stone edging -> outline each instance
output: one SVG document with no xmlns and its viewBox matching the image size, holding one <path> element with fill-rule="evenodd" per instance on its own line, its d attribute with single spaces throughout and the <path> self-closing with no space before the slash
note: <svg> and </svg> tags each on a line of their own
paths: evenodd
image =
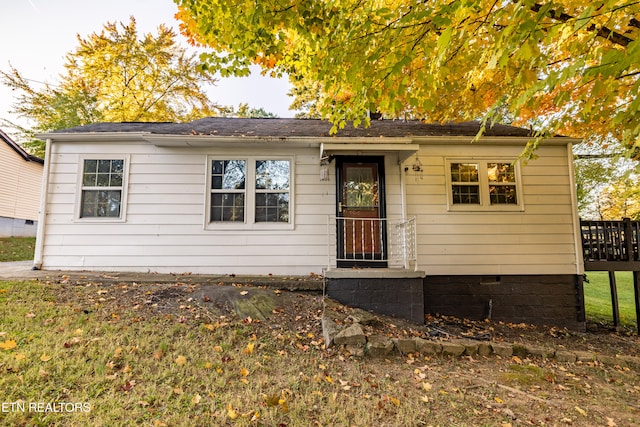
<svg viewBox="0 0 640 427">
<path fill-rule="evenodd" d="M 597 362 L 610 366 L 629 367 L 640 367 L 640 357 L 621 355 L 614 356 L 582 351 L 569 351 L 523 344 L 514 344 L 458 339 L 444 341 L 440 340 L 429 340 L 421 338 L 391 338 L 381 335 L 366 335 L 361 323 L 356 319 L 353 323 L 340 325 L 329 316 L 323 313 L 321 320 L 324 340 L 327 348 L 334 346 L 340 347 L 356 356 L 384 357 L 396 354 L 402 355 L 416 352 L 425 355 L 458 357 L 465 356 L 497 356 L 505 358 L 530 356 L 553 359 L 559 362 L 572 363 L 579 363 Z"/>
</svg>

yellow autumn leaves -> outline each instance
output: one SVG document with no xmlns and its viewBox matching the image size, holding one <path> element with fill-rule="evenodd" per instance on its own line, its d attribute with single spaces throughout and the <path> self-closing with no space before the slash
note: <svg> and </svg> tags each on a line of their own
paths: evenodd
<svg viewBox="0 0 640 427">
<path fill-rule="evenodd" d="M 11 350 L 16 348 L 17 346 L 17 344 L 15 340 L 7 340 L 1 343 L 0 344 L 0 349 L 5 350 Z"/>
<path fill-rule="evenodd" d="M 521 126 L 533 125 L 544 134 L 559 134 L 588 139 L 596 144 L 618 137 L 632 155 L 640 140 L 638 86 L 640 59 L 638 51 L 640 3 L 633 1 L 611 0 L 599 2 L 565 0 L 561 2 L 475 1 L 470 2 L 395 0 L 380 2 L 343 0 L 328 2 L 290 2 L 289 7 L 281 7 L 280 2 L 246 1 L 253 13 L 239 14 L 225 2 L 210 0 L 182 1 L 177 16 L 187 37 L 213 49 L 202 54 L 203 68 L 219 71 L 224 75 L 247 75 L 249 63 L 258 64 L 265 73 L 289 73 L 294 86 L 295 103 L 331 120 L 336 131 L 352 119 L 356 127 L 373 107 L 391 119 L 411 117 L 435 122 L 462 121 L 483 117 L 498 122 L 516 119 Z"/>
<path fill-rule="evenodd" d="M 5 340 L 4 342 L 0 342 L 0 349 L 3 350 L 8 351 L 16 349 L 19 346 L 15 340 Z M 27 356 L 22 352 L 20 352 L 15 354 L 16 361 L 22 361 L 27 359 Z M 47 362 L 52 359 L 51 355 L 44 353 L 38 359 L 43 362 Z"/>
<path fill-rule="evenodd" d="M 17 342 L 13 339 L 8 339 L 0 343 L 0 350 L 3 350 L 8 351 L 17 348 Z M 0 337 L 6 336 L 8 334 L 5 332 L 0 332 Z M 2 289 L 1 288 L 0 293 L 2 293 L 2 291 L 6 292 L 6 290 Z"/>
<path fill-rule="evenodd" d="M 261 394 L 263 403 L 267 408 L 271 408 L 275 407 L 285 413 L 289 412 L 287 401 L 287 397 L 293 393 L 289 390 L 283 390 L 278 396 L 277 394 L 271 395 Z M 241 418 L 249 418 L 252 422 L 258 420 L 261 416 L 260 410 L 252 410 L 245 412 L 239 412 L 229 403 L 226 407 L 226 414 L 229 419 L 234 420 Z"/>
</svg>

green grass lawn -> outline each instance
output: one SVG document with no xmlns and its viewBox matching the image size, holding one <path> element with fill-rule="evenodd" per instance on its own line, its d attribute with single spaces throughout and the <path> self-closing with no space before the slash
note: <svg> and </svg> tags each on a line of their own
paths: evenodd
<svg viewBox="0 0 640 427">
<path fill-rule="evenodd" d="M 24 238 L 14 237 L 0 237 L 0 262 L 23 261 L 32 260 L 34 255 L 35 242 L 35 238 L 29 237 Z"/>
<path fill-rule="evenodd" d="M 227 426 L 240 427 L 279 426 L 388 426 L 507 426 L 514 415 L 532 425 L 568 424 L 577 425 L 635 425 L 640 394 L 638 372 L 593 363 L 565 364 L 546 358 L 451 357 L 423 355 L 415 353 L 385 357 L 354 357 L 345 349 L 325 348 L 317 308 L 306 306 L 275 310 L 269 319 L 260 322 L 209 309 L 190 296 L 191 285 L 179 283 L 165 288 L 132 284 L 102 285 L 93 283 L 82 285 L 32 281 L 0 281 L 0 425 L 24 426 L 171 427 Z"/>
<path fill-rule="evenodd" d="M 586 315 L 588 320 L 610 323 L 613 322 L 611 296 L 608 272 L 588 272 L 587 275 L 589 282 L 584 284 L 585 304 Z M 631 272 L 616 272 L 616 277 L 619 309 L 620 313 L 620 321 L 623 326 L 636 326 L 636 319 L 633 284 L 633 277 Z"/>
</svg>

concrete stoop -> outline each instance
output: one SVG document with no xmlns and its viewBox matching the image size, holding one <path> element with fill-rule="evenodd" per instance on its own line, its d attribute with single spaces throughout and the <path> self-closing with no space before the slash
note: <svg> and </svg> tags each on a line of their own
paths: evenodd
<svg viewBox="0 0 640 427">
<path fill-rule="evenodd" d="M 370 325 L 380 322 L 378 317 L 363 310 L 355 309 L 347 316 L 336 316 L 336 312 L 330 309 L 335 303 L 329 299 L 325 301 L 325 310 L 321 319 L 324 341 L 327 348 L 338 347 L 357 357 L 383 357 L 416 353 L 427 355 L 450 357 L 460 357 L 464 356 L 479 357 L 497 356 L 502 358 L 521 357 L 536 357 L 554 359 L 559 362 L 572 363 L 600 363 L 604 365 L 634 368 L 640 368 L 640 357 L 621 355 L 606 355 L 597 353 L 540 347 L 535 345 L 503 343 L 465 339 L 435 340 L 430 340 L 417 337 L 411 338 L 390 338 L 380 334 L 368 335 L 364 332 L 363 326 Z"/>
</svg>

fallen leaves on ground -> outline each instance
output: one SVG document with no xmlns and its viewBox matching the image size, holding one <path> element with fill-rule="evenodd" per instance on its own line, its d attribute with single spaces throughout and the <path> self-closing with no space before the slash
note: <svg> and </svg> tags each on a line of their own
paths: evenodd
<svg viewBox="0 0 640 427">
<path fill-rule="evenodd" d="M 29 327 L 0 333 L 0 349 L 20 351 L 1 355 L 2 385 L 12 400 L 27 389 L 29 398 L 37 399 L 36 388 L 21 382 L 19 378 L 35 378 L 39 385 L 54 387 L 73 377 L 73 386 L 60 391 L 67 399 L 81 398 L 83 388 L 94 393 L 92 420 L 107 425 L 122 423 L 160 425 L 339 425 L 558 425 L 591 421 L 610 427 L 629 424 L 628 420 L 639 413 L 634 407 L 640 396 L 638 373 L 622 366 L 606 366 L 596 361 L 570 364 L 519 354 L 510 358 L 470 356 L 451 358 L 412 353 L 403 356 L 393 354 L 384 359 L 355 357 L 345 349 L 324 346 L 320 322 L 322 306 L 320 297 L 281 291 L 278 297 L 287 302 L 271 313 L 271 318 L 260 322 L 225 311 L 216 312 L 213 306 L 192 293 L 198 287 L 190 284 L 125 286 L 87 285 L 79 288 L 70 284 L 59 287 L 44 287 L 57 302 L 25 307 L 16 314 L 20 324 Z M 395 320 L 368 327 L 371 332 L 381 331 L 391 337 L 419 336 L 422 330 Z M 524 342 L 533 329 L 525 325 L 513 325 L 513 335 Z M 461 322 L 467 328 L 489 329 L 494 324 Z M 561 330 L 546 334 L 553 339 L 568 339 Z M 49 358 L 47 364 L 38 362 L 43 355 Z M 31 322 L 28 313 L 38 313 Z M 342 308 L 347 315 L 352 309 Z"/>
<path fill-rule="evenodd" d="M 11 350 L 16 348 L 17 346 L 17 344 L 15 340 L 7 340 L 5 341 L 0 343 L 0 349 L 7 350 Z"/>
</svg>

